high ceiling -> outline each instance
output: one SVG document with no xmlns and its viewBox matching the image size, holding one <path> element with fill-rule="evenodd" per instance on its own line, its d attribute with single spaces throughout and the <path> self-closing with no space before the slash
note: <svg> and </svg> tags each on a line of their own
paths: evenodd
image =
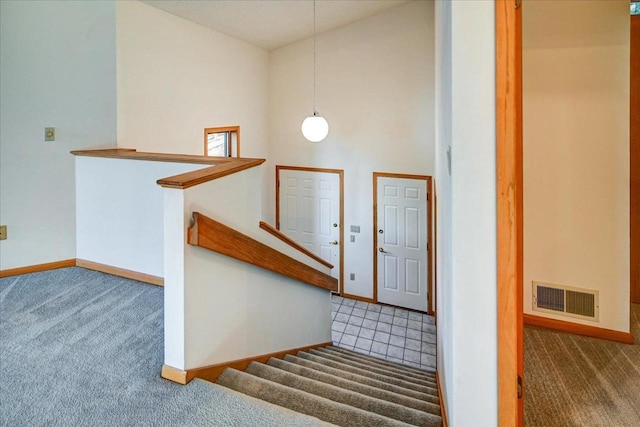
<svg viewBox="0 0 640 427">
<path fill-rule="evenodd" d="M 313 2 L 309 0 L 140 0 L 149 5 L 158 8 L 190 21 L 258 46 L 271 50 L 311 37 L 313 33 Z M 374 15 L 391 8 L 407 3 L 413 0 L 318 0 L 316 4 L 317 32 L 321 33 Z"/>
</svg>

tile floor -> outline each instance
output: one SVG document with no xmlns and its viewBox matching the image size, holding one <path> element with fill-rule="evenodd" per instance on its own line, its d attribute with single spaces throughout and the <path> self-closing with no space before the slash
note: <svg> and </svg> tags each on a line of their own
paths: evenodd
<svg viewBox="0 0 640 427">
<path fill-rule="evenodd" d="M 373 304 L 332 295 L 332 338 L 335 345 L 362 353 L 424 369 L 435 369 L 436 363 L 436 328 L 434 322 L 434 317 L 424 314 L 393 307 Z"/>
</svg>

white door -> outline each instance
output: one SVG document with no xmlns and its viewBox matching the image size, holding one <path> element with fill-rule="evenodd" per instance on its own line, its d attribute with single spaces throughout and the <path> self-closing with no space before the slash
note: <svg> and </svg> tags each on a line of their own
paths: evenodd
<svg viewBox="0 0 640 427">
<path fill-rule="evenodd" d="M 377 298 L 380 302 L 422 311 L 428 311 L 428 240 L 427 181 L 422 179 L 412 179 L 377 176 L 377 222 L 376 226 L 377 244 Z"/>
<path fill-rule="evenodd" d="M 340 174 L 333 173 L 278 168 L 279 198 L 279 215 L 277 219 L 279 230 L 292 239 L 334 266 L 331 275 L 340 281 L 340 245 Z"/>
</svg>

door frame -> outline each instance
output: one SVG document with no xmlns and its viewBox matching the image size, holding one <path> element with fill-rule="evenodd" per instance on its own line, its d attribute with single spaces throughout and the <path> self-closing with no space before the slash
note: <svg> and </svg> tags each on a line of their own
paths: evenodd
<svg viewBox="0 0 640 427">
<path fill-rule="evenodd" d="M 437 194 L 437 186 L 434 180 L 432 191 L 433 189 L 432 197 L 429 198 L 433 200 L 433 237 L 434 235 L 433 244 L 433 294 L 432 301 L 437 301 L 438 285 L 438 253 L 437 249 L 438 223 L 437 211 L 438 213 Z M 432 312 L 431 314 L 435 320 L 437 326 L 437 302 L 434 308 L 433 304 L 431 308 Z"/>
<path fill-rule="evenodd" d="M 433 242 L 433 215 L 432 204 L 433 180 L 432 176 L 407 174 L 373 172 L 373 276 L 373 302 L 378 303 L 378 278 L 377 274 L 378 270 L 378 241 L 377 222 L 378 218 L 377 211 L 378 204 L 377 195 L 378 188 L 377 183 L 378 178 L 383 177 L 393 178 L 422 180 L 426 181 L 427 195 L 426 201 L 427 223 L 427 228 L 429 232 L 427 238 L 427 257 L 428 261 L 427 270 L 427 314 L 432 315 L 434 314 L 432 302 L 433 301 L 432 294 L 434 293 L 433 284 L 433 276 L 434 252 L 435 250 Z"/>
<path fill-rule="evenodd" d="M 518 398 L 518 378 L 524 378 L 523 314 L 523 143 L 522 68 L 522 0 L 495 0 L 496 50 L 496 178 L 497 200 L 497 333 L 498 391 L 498 426 L 522 426 L 524 417 L 524 398 Z"/>
<path fill-rule="evenodd" d="M 640 62 L 640 15 L 631 15 L 630 20 L 630 97 L 630 222 L 630 298 L 631 302 L 640 304 L 640 117 Z"/>
<path fill-rule="evenodd" d="M 280 191 L 280 170 L 290 170 L 308 172 L 333 173 L 338 174 L 339 180 L 339 189 L 340 193 L 339 198 L 339 250 L 340 252 L 339 257 L 340 261 L 339 282 L 338 294 L 343 295 L 344 279 L 344 194 L 344 170 L 340 169 L 335 169 L 308 167 L 294 166 L 276 165 L 275 182 L 276 187 L 275 198 L 275 213 L 276 229 L 280 231 L 280 207 L 279 203 Z"/>
</svg>

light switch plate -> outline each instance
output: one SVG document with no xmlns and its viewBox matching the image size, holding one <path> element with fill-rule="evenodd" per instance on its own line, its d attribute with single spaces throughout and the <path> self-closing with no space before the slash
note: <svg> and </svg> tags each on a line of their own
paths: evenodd
<svg viewBox="0 0 640 427">
<path fill-rule="evenodd" d="M 55 127 L 45 127 L 45 141 L 55 141 Z"/>
<path fill-rule="evenodd" d="M 6 240 L 7 238 L 7 227 L 6 225 L 2 225 L 1 227 L 0 225 L 0 240 Z"/>
</svg>

